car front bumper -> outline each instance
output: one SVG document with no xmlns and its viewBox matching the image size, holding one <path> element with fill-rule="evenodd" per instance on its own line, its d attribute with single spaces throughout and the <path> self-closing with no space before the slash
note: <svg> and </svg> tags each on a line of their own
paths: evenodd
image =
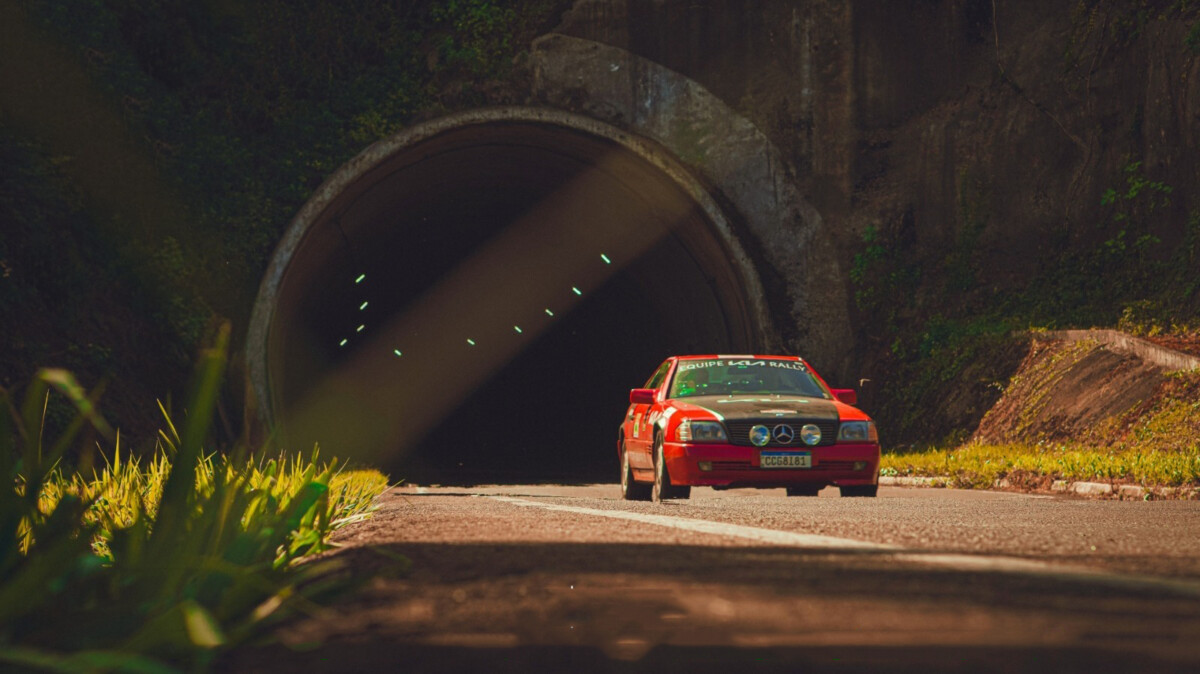
<svg viewBox="0 0 1200 674">
<path fill-rule="evenodd" d="M 731 487 L 778 487 L 800 485 L 822 485 L 835 484 L 841 486 L 877 484 L 880 459 L 879 444 L 849 443 L 820 447 L 757 448 L 715 443 L 688 443 L 666 442 L 663 446 L 665 459 L 672 483 L 678 485 Z M 808 468 L 762 468 L 760 461 L 762 451 L 798 451 L 811 453 L 812 465 Z"/>
</svg>

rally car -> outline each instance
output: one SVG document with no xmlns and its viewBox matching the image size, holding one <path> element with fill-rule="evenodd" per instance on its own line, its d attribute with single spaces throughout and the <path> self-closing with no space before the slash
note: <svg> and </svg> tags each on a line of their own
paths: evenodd
<svg viewBox="0 0 1200 674">
<path fill-rule="evenodd" d="M 790 356 L 746 356 L 712 355 L 669 357 L 641 388 L 633 389 L 617 442 L 622 496 L 628 500 L 689 498 L 691 486 L 783 488 L 789 496 L 815 496 L 825 485 L 837 485 L 842 496 L 876 497 L 881 451 L 874 421 L 857 407 L 855 390 L 831 388 L 802 358 Z"/>
</svg>

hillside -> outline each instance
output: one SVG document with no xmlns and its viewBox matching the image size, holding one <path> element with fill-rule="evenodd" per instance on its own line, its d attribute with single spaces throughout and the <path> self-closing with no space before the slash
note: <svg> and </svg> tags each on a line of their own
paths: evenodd
<svg viewBox="0 0 1200 674">
<path fill-rule="evenodd" d="M 1015 489 L 1048 490 L 1057 484 L 1062 491 L 1071 482 L 1081 482 L 1085 493 L 1135 498 L 1195 498 L 1200 473 L 1200 357 L 1112 330 L 1025 333 L 1018 339 L 1027 346 L 1024 358 L 980 423 L 961 441 L 940 446 L 902 449 L 884 456 L 883 475 L 905 479 L 911 476 L 936 485 L 990 488 L 997 484 Z"/>
<path fill-rule="evenodd" d="M 1200 453 L 1200 358 L 1159 347 L 1153 343 L 1109 331 L 1075 331 L 1032 335 L 1027 356 L 995 405 L 987 412 L 971 439 L 976 442 L 995 444 L 1071 443 L 1105 449 L 1130 449 Z"/>
</svg>

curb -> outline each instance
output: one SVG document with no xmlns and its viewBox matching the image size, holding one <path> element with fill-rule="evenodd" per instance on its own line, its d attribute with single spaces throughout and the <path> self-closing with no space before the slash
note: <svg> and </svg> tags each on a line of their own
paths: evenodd
<svg viewBox="0 0 1200 674">
<path fill-rule="evenodd" d="M 1174 350 L 1116 330 L 1095 329 L 1091 330 L 1064 330 L 1031 333 L 1034 340 L 1094 341 L 1116 350 L 1132 354 L 1143 360 L 1169 371 L 1187 371 L 1200 370 L 1200 357 Z"/>
<path fill-rule="evenodd" d="M 1165 499 L 1174 500 L 1197 500 L 1200 496 L 1196 487 L 1149 487 L 1127 484 L 1114 485 L 1109 483 L 1091 482 L 1070 482 L 1063 480 L 1055 480 L 1050 486 L 1049 491 L 1054 493 L 1071 494 L 1091 498 L 1131 500 Z M 945 476 L 927 477 L 900 476 L 896 477 L 881 476 L 878 483 L 882 486 L 919 487 L 934 488 L 955 488 L 956 482 L 954 478 Z M 1036 491 L 1012 485 L 1005 479 L 994 481 L 993 488 L 998 490 L 1013 491 Z"/>
</svg>

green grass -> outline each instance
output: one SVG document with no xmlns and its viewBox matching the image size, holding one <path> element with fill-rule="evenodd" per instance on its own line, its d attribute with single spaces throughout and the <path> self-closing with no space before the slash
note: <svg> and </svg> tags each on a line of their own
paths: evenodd
<svg viewBox="0 0 1200 674">
<path fill-rule="evenodd" d="M 227 457 L 207 456 L 195 466 L 197 482 L 205 493 L 211 493 L 219 475 L 228 481 L 235 475 L 242 483 L 240 487 L 265 499 L 286 502 L 294 498 L 315 475 L 328 475 L 328 501 L 317 520 L 328 524 L 323 528 L 298 533 L 301 537 L 316 534 L 323 549 L 332 530 L 350 522 L 360 520 L 371 512 L 373 499 L 388 487 L 387 478 L 376 470 L 336 470 L 337 462 L 319 463 L 316 452 L 310 458 L 282 454 L 268 460 L 246 460 L 236 465 Z M 83 516 L 83 525 L 95 528 L 92 547 L 96 554 L 111 559 L 108 543 L 113 533 L 133 526 L 141 516 L 152 522 L 156 514 L 166 476 L 170 474 L 171 464 L 165 449 L 160 449 L 152 458 L 122 457 L 118 445 L 113 450 L 113 459 L 104 468 L 88 477 L 75 473 L 53 472 L 48 478 L 39 497 L 38 508 L 44 514 L 52 513 L 64 496 L 77 498 L 89 505 Z M 240 524 L 243 528 L 254 527 L 253 519 L 259 511 L 255 510 L 243 516 Z"/>
<path fill-rule="evenodd" d="M 71 672 L 204 670 L 221 650 L 249 639 L 274 621 L 297 610 L 310 610 L 315 600 L 349 585 L 336 560 L 306 560 L 329 547 L 329 535 L 338 527 L 368 515 L 375 497 L 387 487 L 386 478 L 373 470 L 338 471 L 336 461 L 320 463 L 317 456 L 258 459 L 214 454 L 204 449 L 225 360 L 228 328 L 204 355 L 197 372 L 186 419 L 178 430 L 168 417 L 157 454 L 145 460 L 121 458 L 118 441 L 105 468 L 86 477 L 68 471 L 62 463 L 85 429 L 109 433 L 90 396 L 63 370 L 43 370 L 28 387 L 20 406 L 0 388 L 0 475 L 10 485 L 0 490 L 0 668 Z M 52 394 L 70 400 L 79 414 L 59 433 L 47 432 L 45 412 Z"/>
<path fill-rule="evenodd" d="M 905 452 L 888 452 L 883 455 L 880 474 L 887 476 L 949 477 L 949 485 L 966 488 L 989 488 L 997 480 L 1006 478 L 1015 484 L 1035 484 L 1041 479 L 1130 483 L 1148 486 L 1166 486 L 1171 487 L 1200 485 L 1200 446 L 1195 446 L 1189 451 L 1114 449 L 1105 450 L 1080 446 L 1032 444 L 1015 444 L 995 445 L 970 443 L 954 448 L 931 448 Z"/>
</svg>

